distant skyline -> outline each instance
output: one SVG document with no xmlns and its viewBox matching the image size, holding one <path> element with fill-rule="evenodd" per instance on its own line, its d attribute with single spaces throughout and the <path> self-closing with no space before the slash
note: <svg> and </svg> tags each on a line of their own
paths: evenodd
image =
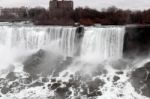
<svg viewBox="0 0 150 99">
<path fill-rule="evenodd" d="M 150 0 L 73 0 L 74 2 L 74 6 L 75 8 L 81 6 L 81 7 L 85 7 L 87 6 L 91 8 L 94 8 L 100 10 L 103 8 L 106 8 L 112 6 L 116 6 L 116 7 L 124 9 L 139 10 L 149 9 L 150 7 Z M 0 0 L 0 7 L 20 7 L 22 6 L 29 7 L 33 8 L 31 7 L 36 7 L 38 6 L 48 8 L 49 4 L 49 1 L 51 0 Z"/>
</svg>

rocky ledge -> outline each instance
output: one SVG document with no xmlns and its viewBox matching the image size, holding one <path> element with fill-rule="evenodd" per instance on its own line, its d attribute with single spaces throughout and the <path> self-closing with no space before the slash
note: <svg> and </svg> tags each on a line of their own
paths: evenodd
<svg viewBox="0 0 150 99">
<path fill-rule="evenodd" d="M 148 63 L 145 63 L 142 67 L 135 69 L 132 73 L 131 81 L 133 86 L 134 86 L 135 89 L 138 93 L 148 97 L 150 97 L 150 62 L 146 62 Z"/>
</svg>

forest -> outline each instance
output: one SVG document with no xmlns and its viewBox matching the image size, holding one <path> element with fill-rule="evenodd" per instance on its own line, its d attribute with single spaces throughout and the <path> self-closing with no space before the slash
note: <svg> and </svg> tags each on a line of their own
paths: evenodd
<svg viewBox="0 0 150 99">
<path fill-rule="evenodd" d="M 55 20 L 53 21 L 51 21 L 50 11 L 49 11 L 44 8 L 36 7 L 37 8 L 32 8 L 28 9 L 28 14 L 26 10 L 22 10 L 23 13 L 19 18 L 24 18 L 32 20 L 36 25 L 73 25 L 76 23 L 83 25 L 89 26 L 92 25 L 96 24 L 107 25 L 118 25 L 135 24 L 142 24 L 140 25 L 150 24 L 150 9 L 139 11 L 125 10 L 117 8 L 114 6 L 113 6 L 106 9 L 101 9 L 103 10 L 99 11 L 98 10 L 86 7 L 85 8 L 81 7 L 79 7 L 73 10 L 69 17 L 63 16 L 55 17 Z M 9 15 L 8 13 L 1 16 L 0 15 L 0 20 L 4 18 L 15 18 L 15 16 L 11 15 Z M 18 16 L 16 17 L 18 18 Z"/>
<path fill-rule="evenodd" d="M 141 25 L 150 24 L 150 9 L 141 11 L 137 11 L 125 10 L 117 8 L 113 6 L 106 9 L 101 9 L 103 10 L 99 11 L 95 9 L 87 8 L 89 7 L 84 8 L 80 7 L 75 9 L 72 13 L 69 18 L 66 19 L 64 15 L 64 18 L 65 22 L 72 20 L 74 22 L 72 23 L 77 23 L 88 26 L 96 24 L 107 25 L 118 25 L 135 24 L 139 24 Z M 50 12 L 46 12 L 42 13 L 37 17 L 35 19 L 44 24 L 44 22 L 47 22 L 51 19 L 49 15 Z M 59 21 L 58 19 L 57 21 Z"/>
</svg>

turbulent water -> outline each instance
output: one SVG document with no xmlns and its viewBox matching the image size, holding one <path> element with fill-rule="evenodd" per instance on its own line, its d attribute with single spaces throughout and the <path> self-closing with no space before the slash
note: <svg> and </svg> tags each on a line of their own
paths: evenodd
<svg viewBox="0 0 150 99">
<path fill-rule="evenodd" d="M 89 27 L 85 28 L 84 34 L 82 38 L 78 38 L 77 34 L 77 28 L 73 27 L 39 27 L 33 26 L 29 27 L 25 26 L 0 26 L 0 63 L 1 77 L 0 81 L 1 91 L 0 98 L 3 99 L 57 99 L 147 99 L 147 97 L 140 95 L 135 91 L 130 82 L 130 74 L 132 69 L 123 58 L 123 48 L 125 31 L 125 27 L 98 27 L 100 28 L 93 27 Z M 29 74 L 23 70 L 23 62 L 31 55 L 41 49 L 45 49 L 50 51 L 51 53 L 65 57 L 72 57 L 72 62 L 66 68 L 59 72 L 59 76 L 55 77 L 52 75 L 47 75 L 48 81 L 41 85 L 39 84 L 34 87 L 31 85 L 36 82 L 34 81 L 30 84 L 24 84 L 19 80 L 24 78 L 28 78 Z M 7 76 L 8 72 L 15 72 L 18 78 L 14 81 L 5 79 Z M 49 58 L 41 64 L 45 64 L 52 61 L 51 58 Z M 56 86 L 58 85 L 61 87 L 56 89 L 52 87 Z M 55 86 L 53 86 L 53 79 L 57 80 L 55 82 Z M 126 64 L 119 63 L 122 59 Z M 21 82 L 17 85 L 12 84 L 16 82 Z M 41 75 L 37 81 L 41 82 Z M 76 53 L 80 53 L 77 56 Z M 57 64 L 55 67 L 57 70 Z M 68 84 L 72 85 L 68 87 Z M 67 83 L 71 81 L 72 83 Z M 60 83 L 56 83 L 57 81 Z M 52 85 L 50 89 L 50 85 Z"/>
</svg>

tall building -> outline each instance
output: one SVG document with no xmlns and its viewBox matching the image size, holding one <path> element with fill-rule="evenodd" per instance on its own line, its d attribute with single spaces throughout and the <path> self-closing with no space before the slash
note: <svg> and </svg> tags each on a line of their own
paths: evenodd
<svg viewBox="0 0 150 99">
<path fill-rule="evenodd" d="M 51 1 L 50 2 L 49 7 L 50 15 L 51 17 L 60 18 L 65 17 L 69 17 L 71 13 L 73 10 L 73 1 L 68 0 L 70 1 L 63 0 L 59 1 L 60 0 L 53 0 Z"/>
<path fill-rule="evenodd" d="M 2 7 L 0 7 L 0 17 L 2 14 Z"/>
</svg>

